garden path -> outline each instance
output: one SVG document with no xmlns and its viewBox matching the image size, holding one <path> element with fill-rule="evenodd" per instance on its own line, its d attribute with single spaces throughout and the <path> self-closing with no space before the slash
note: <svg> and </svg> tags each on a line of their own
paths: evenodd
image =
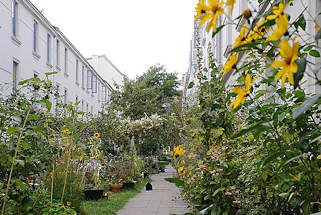
<svg viewBox="0 0 321 215">
<path fill-rule="evenodd" d="M 191 213 L 191 210 L 183 199 L 182 199 L 180 190 L 175 185 L 164 180 L 166 178 L 170 178 L 174 176 L 176 172 L 172 166 L 168 165 L 165 170 L 165 173 L 156 174 L 151 176 L 152 182 L 153 190 L 149 191 L 146 191 L 145 188 L 134 198 L 129 201 L 125 206 L 125 207 L 118 212 L 118 215 L 166 215 L 170 215 L 174 214 L 178 215 L 182 215 L 186 213 Z"/>
</svg>

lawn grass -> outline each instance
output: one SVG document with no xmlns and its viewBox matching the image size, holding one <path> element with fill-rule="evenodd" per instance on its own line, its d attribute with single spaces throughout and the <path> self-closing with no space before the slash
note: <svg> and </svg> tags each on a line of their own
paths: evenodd
<svg viewBox="0 0 321 215">
<path fill-rule="evenodd" d="M 124 206 L 128 201 L 130 199 L 136 196 L 143 188 L 150 179 L 145 179 L 140 182 L 136 184 L 135 184 L 134 188 L 126 190 L 122 190 L 121 192 L 117 193 L 115 193 L 109 192 L 109 200 L 89 201 L 85 201 L 82 206 L 84 211 L 86 215 L 116 215 L 117 211 L 124 207 Z"/>
</svg>

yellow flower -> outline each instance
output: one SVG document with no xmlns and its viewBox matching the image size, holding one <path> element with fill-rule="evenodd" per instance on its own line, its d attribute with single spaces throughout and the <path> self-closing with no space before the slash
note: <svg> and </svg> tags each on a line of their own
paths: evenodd
<svg viewBox="0 0 321 215">
<path fill-rule="evenodd" d="M 196 8 L 197 16 L 196 14 L 195 19 L 197 19 L 201 17 L 206 14 L 206 12 L 209 10 L 208 5 L 207 7 L 204 1 L 204 0 L 203 0 L 199 2 Z"/>
<path fill-rule="evenodd" d="M 230 7 L 229 15 L 232 15 L 233 10 L 234 6 L 236 0 L 227 0 L 225 4 L 227 7 Z"/>
<path fill-rule="evenodd" d="M 224 72 L 227 73 L 231 70 L 236 68 L 236 63 L 238 59 L 239 54 L 236 54 L 236 56 L 234 52 L 229 58 L 227 62 L 226 62 L 222 71 L 220 72 Z"/>
<path fill-rule="evenodd" d="M 182 160 L 182 164 L 185 165 L 185 160 Z"/>
<path fill-rule="evenodd" d="M 222 15 L 224 13 L 224 9 L 223 8 L 224 2 L 220 2 L 219 0 L 209 0 L 210 5 L 208 6 L 211 8 L 211 12 L 209 18 L 210 20 L 206 29 L 207 32 L 209 32 L 212 27 L 214 33 L 215 31 L 216 33 L 216 29 L 217 23 L 218 15 Z"/>
<path fill-rule="evenodd" d="M 277 6 L 275 6 L 272 8 L 272 12 L 273 14 L 268 16 L 267 18 L 268 20 L 272 20 L 279 17 L 280 16 L 284 15 L 284 11 L 286 7 L 290 5 L 292 2 L 293 1 L 289 1 L 285 6 L 285 0 L 282 2 Z"/>
<path fill-rule="evenodd" d="M 213 32 L 216 32 L 217 19 L 219 14 L 221 15 L 224 13 L 224 9 L 223 8 L 224 2 L 220 2 L 220 0 L 209 0 L 209 5 L 207 6 L 204 2 L 204 0 L 198 4 L 198 5 L 196 9 L 197 13 L 197 14 L 195 17 L 195 19 L 200 18 L 200 24 L 201 26 L 209 20 L 206 30 L 208 33 L 210 29 L 213 28 Z"/>
<path fill-rule="evenodd" d="M 14 135 L 14 138 L 18 139 L 18 136 L 16 135 Z"/>
<path fill-rule="evenodd" d="M 95 133 L 94 135 L 95 139 L 98 139 L 100 137 L 99 133 Z"/>
<path fill-rule="evenodd" d="M 67 206 L 70 206 L 71 204 L 71 202 L 67 201 Z"/>
<path fill-rule="evenodd" d="M 297 72 L 298 67 L 295 61 L 299 58 L 298 57 L 299 42 L 294 42 L 295 38 L 293 41 L 293 46 L 292 48 L 287 40 L 282 40 L 280 44 L 280 51 L 281 59 L 282 60 L 278 61 L 277 60 L 272 63 L 273 68 L 278 68 L 282 67 L 282 68 L 277 74 L 275 77 L 275 81 L 278 81 L 282 75 L 281 86 L 283 90 L 284 88 L 284 84 L 286 80 L 287 76 L 290 83 L 290 84 L 294 85 L 294 82 L 293 73 Z"/>
<path fill-rule="evenodd" d="M 62 205 L 61 208 L 66 209 L 64 205 Z"/>
<path fill-rule="evenodd" d="M 317 159 L 321 159 L 321 154 L 317 156 Z"/>
<path fill-rule="evenodd" d="M 94 143 L 91 141 L 88 143 L 91 145 Z"/>
<path fill-rule="evenodd" d="M 182 148 L 181 148 L 178 146 L 174 148 L 174 156 L 178 156 L 176 155 L 181 156 L 184 154 L 185 154 L 186 151 Z"/>
<path fill-rule="evenodd" d="M 178 173 L 180 173 L 184 170 L 184 166 L 183 166 L 178 169 Z"/>
<path fill-rule="evenodd" d="M 170 152 L 171 156 L 175 156 L 174 155 L 173 151 Z"/>
<path fill-rule="evenodd" d="M 239 37 L 237 37 L 233 46 L 233 48 L 237 47 L 246 43 L 246 34 L 248 29 L 245 24 L 244 26 L 243 24 Z"/>
<path fill-rule="evenodd" d="M 275 21 L 278 27 L 279 28 L 274 29 L 273 33 L 272 35 L 268 37 L 266 41 L 274 41 L 279 40 L 282 36 L 286 34 L 288 29 L 288 19 L 286 14 L 283 15 L 276 19 L 276 21 Z"/>
<path fill-rule="evenodd" d="M 245 9 L 242 13 L 242 17 L 246 19 L 249 19 L 250 18 L 252 14 L 250 9 Z"/>
<path fill-rule="evenodd" d="M 318 31 L 319 27 L 319 25 L 317 24 L 315 24 L 315 30 Z"/>
<path fill-rule="evenodd" d="M 65 133 L 63 134 L 69 135 L 70 133 L 70 131 L 67 127 L 63 132 Z"/>
<path fill-rule="evenodd" d="M 240 105 L 240 104 L 244 104 L 246 96 L 251 93 L 251 88 L 254 82 L 257 77 L 255 77 L 251 82 L 251 77 L 248 73 L 245 79 L 245 89 L 240 88 L 236 87 L 232 88 L 233 92 L 238 94 L 238 96 L 229 106 L 233 109 L 234 109 Z"/>
</svg>

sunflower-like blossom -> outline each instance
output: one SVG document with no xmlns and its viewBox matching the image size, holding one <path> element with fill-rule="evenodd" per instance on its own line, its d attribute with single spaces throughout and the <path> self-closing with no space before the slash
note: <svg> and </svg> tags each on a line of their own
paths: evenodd
<svg viewBox="0 0 321 215">
<path fill-rule="evenodd" d="M 240 105 L 240 104 L 244 104 L 245 100 L 247 95 L 251 93 L 251 89 L 254 82 L 257 77 L 257 76 L 251 80 L 251 77 L 248 73 L 245 79 L 245 89 L 240 88 L 236 87 L 235 87 L 232 89 L 234 93 L 238 94 L 238 96 L 229 106 L 233 109 L 234 109 Z"/>
<path fill-rule="evenodd" d="M 282 36 L 287 34 L 288 30 L 288 19 L 286 14 L 283 15 L 278 17 L 275 21 L 278 27 L 279 28 L 274 29 L 273 34 L 268 37 L 266 41 L 273 41 L 280 40 L 280 39 Z"/>
<path fill-rule="evenodd" d="M 216 30 L 218 15 L 222 15 L 224 12 L 224 7 L 223 9 L 224 2 L 222 2 L 219 0 L 209 0 L 209 5 L 206 5 L 204 1 L 205 0 L 203 0 L 197 5 L 196 12 L 197 10 L 197 15 L 195 16 L 195 20 L 196 19 L 200 18 L 200 24 L 201 26 L 207 22 L 208 22 L 206 30 L 208 33 L 211 28 L 213 29 L 213 32 L 216 32 Z"/>
<path fill-rule="evenodd" d="M 223 70 L 220 72 L 223 72 L 228 73 L 228 72 L 236 67 L 236 63 L 238 59 L 239 54 L 232 53 L 234 54 L 230 55 L 229 59 L 228 60 L 225 64 Z"/>
<path fill-rule="evenodd" d="M 274 6 L 272 9 L 272 15 L 270 15 L 266 18 L 269 20 L 272 20 L 284 15 L 284 11 L 286 8 L 287 7 L 293 2 L 291 1 L 290 1 L 286 4 L 285 0 L 278 5 L 279 6 Z"/>
<path fill-rule="evenodd" d="M 282 40 L 280 44 L 280 50 L 281 60 L 277 60 L 272 63 L 273 68 L 282 68 L 277 74 L 275 77 L 275 81 L 278 81 L 282 76 L 281 83 L 281 88 L 284 89 L 284 84 L 287 77 L 290 84 L 294 85 L 294 81 L 293 74 L 297 72 L 298 68 L 296 61 L 298 58 L 298 56 L 299 42 L 295 42 L 295 38 L 293 41 L 293 46 L 292 48 L 287 40 Z"/>
<path fill-rule="evenodd" d="M 234 43 L 233 48 L 235 48 L 246 43 L 246 36 L 248 28 L 245 26 L 247 25 L 243 25 L 239 37 L 236 38 Z"/>
</svg>

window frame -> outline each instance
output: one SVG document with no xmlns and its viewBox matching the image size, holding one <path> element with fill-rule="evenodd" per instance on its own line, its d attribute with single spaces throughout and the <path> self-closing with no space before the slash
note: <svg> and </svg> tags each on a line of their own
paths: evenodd
<svg viewBox="0 0 321 215">
<path fill-rule="evenodd" d="M 50 66 L 51 64 L 51 37 L 50 33 L 47 33 L 47 62 Z"/>
<path fill-rule="evenodd" d="M 34 53 L 38 53 L 38 23 L 36 19 L 34 19 L 33 32 L 33 51 Z"/>
<path fill-rule="evenodd" d="M 18 33 L 17 29 L 18 13 L 18 5 L 17 0 L 13 0 L 12 3 L 12 35 L 15 37 L 17 37 Z"/>
<path fill-rule="evenodd" d="M 16 90 L 18 85 L 18 78 L 19 66 L 19 62 L 18 62 L 14 60 L 13 61 L 13 75 L 12 73 L 13 83 L 12 81 L 13 85 L 13 89 Z"/>
</svg>

